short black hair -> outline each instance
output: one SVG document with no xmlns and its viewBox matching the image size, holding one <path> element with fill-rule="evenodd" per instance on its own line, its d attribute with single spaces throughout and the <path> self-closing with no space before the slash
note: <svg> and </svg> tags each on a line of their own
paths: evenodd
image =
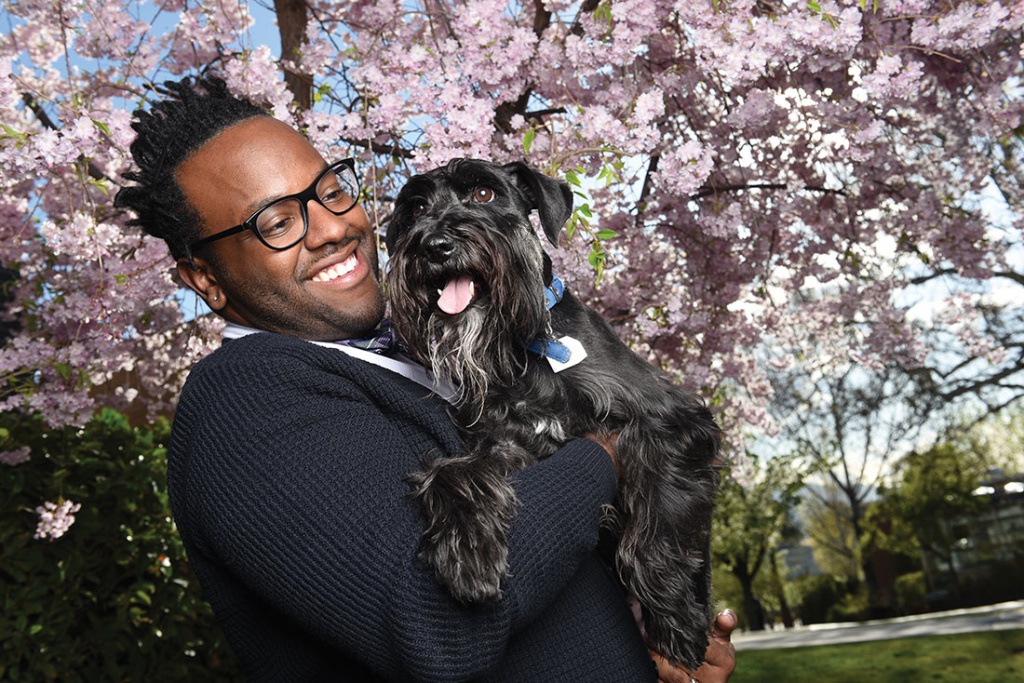
<svg viewBox="0 0 1024 683">
<path fill-rule="evenodd" d="M 201 224 L 197 211 L 189 204 L 175 177 L 178 166 L 217 134 L 237 123 L 258 116 L 268 116 L 268 112 L 247 99 L 231 94 L 225 82 L 217 77 L 185 78 L 178 81 L 166 81 L 158 91 L 165 97 L 147 111 L 140 109 L 134 112 L 132 126 L 138 134 L 130 149 L 138 170 L 124 173 L 123 178 L 136 184 L 123 186 L 115 197 L 115 207 L 132 210 L 136 216 L 128 220 L 128 225 L 141 227 L 146 233 L 164 240 L 174 258 L 191 257 L 187 247 L 201 236 Z"/>
</svg>

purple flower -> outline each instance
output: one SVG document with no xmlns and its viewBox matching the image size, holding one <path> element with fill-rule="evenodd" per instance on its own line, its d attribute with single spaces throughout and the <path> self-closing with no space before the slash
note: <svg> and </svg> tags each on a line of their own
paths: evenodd
<svg viewBox="0 0 1024 683">
<path fill-rule="evenodd" d="M 39 520 L 34 538 L 39 539 L 49 538 L 52 542 L 66 533 L 75 521 L 74 513 L 80 509 L 81 505 L 73 503 L 69 500 L 66 500 L 59 505 L 48 501 L 36 508 Z"/>
<path fill-rule="evenodd" d="M 15 466 L 28 461 L 31 457 L 31 449 L 27 445 L 11 451 L 0 452 L 0 463 L 10 466 Z"/>
</svg>

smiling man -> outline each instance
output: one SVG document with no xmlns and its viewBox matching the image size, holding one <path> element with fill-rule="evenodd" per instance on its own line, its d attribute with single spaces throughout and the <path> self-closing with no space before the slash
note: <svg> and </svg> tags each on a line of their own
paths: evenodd
<svg viewBox="0 0 1024 683">
<path fill-rule="evenodd" d="M 498 602 L 467 606 L 452 600 L 417 554 L 424 524 L 405 479 L 427 457 L 459 454 L 462 445 L 441 398 L 428 392 L 429 380 L 409 361 L 352 347 L 349 341 L 370 335 L 384 314 L 374 238 L 366 214 L 358 204 L 359 178 L 351 160 L 329 163 L 296 131 L 228 92 L 220 80 L 167 83 L 166 98 L 136 115 L 135 170 L 117 197 L 117 205 L 135 212 L 131 223 L 166 241 L 183 280 L 227 322 L 228 343 L 194 366 L 180 398 L 169 449 L 169 489 L 174 516 L 194 570 L 246 674 L 251 681 L 342 681 L 469 680 L 529 682 L 690 680 L 691 673 L 652 662 L 622 591 L 595 551 L 600 510 L 616 493 L 616 471 L 605 447 L 587 438 L 576 438 L 546 460 L 513 476 L 520 506 L 508 540 L 511 575 Z M 727 680 L 735 661 L 728 639 L 736 619 L 720 616 L 706 665 L 692 674 L 702 683 Z"/>
<path fill-rule="evenodd" d="M 256 116 L 227 128 L 183 161 L 174 174 L 187 202 L 197 210 L 201 225 L 214 228 L 190 246 L 191 259 L 179 260 L 179 275 L 226 320 L 251 327 L 313 340 L 336 340 L 366 333 L 375 327 L 383 315 L 384 301 L 377 283 L 376 243 L 366 214 L 356 202 L 359 189 L 352 163 L 340 163 L 329 167 L 300 133 L 272 117 Z M 303 198 L 287 197 L 305 191 Z"/>
</svg>

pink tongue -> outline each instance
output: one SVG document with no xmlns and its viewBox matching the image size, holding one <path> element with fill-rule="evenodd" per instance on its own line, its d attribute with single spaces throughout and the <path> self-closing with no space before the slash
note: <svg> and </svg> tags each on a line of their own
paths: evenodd
<svg viewBox="0 0 1024 683">
<path fill-rule="evenodd" d="M 473 294 L 473 286 L 472 279 L 466 275 L 450 280 L 441 292 L 438 302 L 439 308 L 447 314 L 453 315 L 463 312 L 471 302 Z"/>
</svg>

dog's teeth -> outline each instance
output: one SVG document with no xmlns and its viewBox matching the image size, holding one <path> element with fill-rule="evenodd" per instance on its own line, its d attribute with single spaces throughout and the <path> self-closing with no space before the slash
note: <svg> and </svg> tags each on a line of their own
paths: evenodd
<svg viewBox="0 0 1024 683">
<path fill-rule="evenodd" d="M 469 293 L 471 299 L 475 296 L 475 283 L 472 281 L 470 281 L 469 286 Z"/>
<path fill-rule="evenodd" d="M 437 288 L 437 292 L 439 296 L 443 294 L 443 289 L 439 288 L 438 290 Z"/>
</svg>

